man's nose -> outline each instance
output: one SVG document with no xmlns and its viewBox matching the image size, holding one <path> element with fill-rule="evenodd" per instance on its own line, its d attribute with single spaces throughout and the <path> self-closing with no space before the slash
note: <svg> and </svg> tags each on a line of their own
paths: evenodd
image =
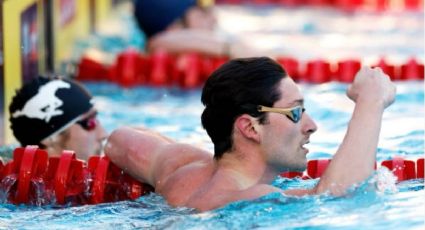
<svg viewBox="0 0 425 230">
<path fill-rule="evenodd" d="M 312 118 L 306 113 L 304 113 L 302 118 L 303 126 L 303 133 L 307 134 L 311 134 L 317 131 L 318 128 L 316 124 Z"/>
</svg>

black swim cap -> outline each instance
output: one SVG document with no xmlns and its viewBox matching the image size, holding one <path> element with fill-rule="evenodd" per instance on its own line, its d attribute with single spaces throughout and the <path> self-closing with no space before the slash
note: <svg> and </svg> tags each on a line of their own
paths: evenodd
<svg viewBox="0 0 425 230">
<path fill-rule="evenodd" d="M 134 0 L 135 16 L 139 25 L 144 32 L 148 38 L 164 30 L 172 23 L 177 19 L 182 17 L 189 8 L 196 5 L 196 0 Z"/>
<path fill-rule="evenodd" d="M 44 139 L 61 132 L 76 122 L 84 114 L 93 108 L 92 97 L 84 87 L 76 82 L 59 78 L 53 79 L 48 79 L 43 77 L 39 77 L 24 85 L 16 94 L 9 107 L 11 128 L 15 137 L 23 146 L 28 145 L 38 145 Z"/>
</svg>

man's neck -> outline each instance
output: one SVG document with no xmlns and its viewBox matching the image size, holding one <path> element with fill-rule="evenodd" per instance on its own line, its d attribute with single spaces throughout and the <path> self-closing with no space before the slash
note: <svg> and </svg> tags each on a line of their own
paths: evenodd
<svg viewBox="0 0 425 230">
<path fill-rule="evenodd" d="M 218 161 L 218 167 L 217 172 L 221 173 L 235 181 L 239 188 L 240 189 L 246 189 L 254 185 L 259 184 L 267 184 L 271 182 L 275 177 L 278 173 L 268 166 L 265 158 L 262 153 L 259 149 L 251 148 L 245 148 L 243 149 L 239 149 L 233 150 L 229 152 L 224 153 L 222 157 Z"/>
</svg>

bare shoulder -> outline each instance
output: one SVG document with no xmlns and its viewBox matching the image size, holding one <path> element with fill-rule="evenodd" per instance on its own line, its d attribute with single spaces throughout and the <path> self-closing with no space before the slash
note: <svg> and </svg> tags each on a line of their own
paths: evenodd
<svg viewBox="0 0 425 230">
<path fill-rule="evenodd" d="M 105 150 L 105 154 L 109 156 L 112 161 L 120 167 L 124 169 L 133 176 L 143 182 L 148 183 L 155 187 L 157 180 L 163 180 L 180 167 L 189 163 L 202 160 L 212 159 L 212 155 L 206 151 L 191 145 L 184 144 L 180 144 L 154 131 L 149 130 L 145 130 L 123 127 L 113 132 L 109 138 Z"/>
<path fill-rule="evenodd" d="M 163 169 L 163 171 L 174 172 L 179 168 L 183 166 L 187 166 L 188 164 L 207 161 L 208 162 L 213 160 L 213 155 L 210 153 L 200 148 L 191 145 L 178 143 L 172 143 L 174 144 L 163 145 L 158 151 L 160 152 L 157 159 L 158 163 L 158 167 Z"/>
</svg>

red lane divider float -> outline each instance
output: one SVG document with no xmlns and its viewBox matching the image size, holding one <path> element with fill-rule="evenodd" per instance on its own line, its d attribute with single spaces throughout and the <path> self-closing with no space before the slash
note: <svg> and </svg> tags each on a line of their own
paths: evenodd
<svg viewBox="0 0 425 230">
<path fill-rule="evenodd" d="M 415 162 L 410 160 L 405 160 L 400 157 L 395 157 L 391 160 L 387 160 L 382 162 L 381 165 L 386 167 L 394 173 L 394 174 L 398 179 L 398 181 L 408 180 L 411 179 L 415 179 L 417 174 L 416 175 Z"/>
<path fill-rule="evenodd" d="M 161 86 L 166 85 L 169 81 L 168 82 L 168 77 L 170 74 L 170 66 L 173 62 L 172 63 L 172 58 L 169 54 L 164 51 L 160 50 L 162 51 L 155 52 L 150 58 L 151 71 L 150 73 L 149 84 L 156 86 Z"/>
<path fill-rule="evenodd" d="M 30 192 L 34 192 L 35 188 L 34 182 L 42 182 L 42 175 L 47 165 L 47 161 L 48 157 L 46 152 L 38 150 L 36 146 L 30 146 L 26 148 L 15 153 L 21 162 L 19 170 L 18 183 L 17 192 L 15 200 L 18 203 L 28 203 L 28 198 L 27 194 Z"/>
<path fill-rule="evenodd" d="M 113 67 L 108 67 L 97 61 L 89 58 L 87 57 L 83 57 L 80 61 L 78 68 L 77 78 L 79 79 L 90 80 L 95 81 L 108 80 L 109 73 Z"/>
<path fill-rule="evenodd" d="M 329 62 L 322 60 L 315 60 L 307 63 L 306 70 L 306 71 L 302 79 L 303 80 L 307 82 L 316 83 L 321 83 L 328 82 L 330 81 L 332 76 L 331 65 Z"/>
<path fill-rule="evenodd" d="M 295 81 L 299 81 L 300 80 L 299 63 L 295 58 L 289 57 L 280 57 L 276 59 L 278 60 L 277 61 L 280 65 L 284 67 L 288 75 L 292 77 Z"/>
<path fill-rule="evenodd" d="M 145 84 L 147 83 L 148 65 L 149 60 L 144 56 L 140 55 L 135 49 L 129 49 L 124 52 L 118 55 L 117 60 L 115 72 L 110 75 L 110 77 L 115 78 L 122 86 L 126 87 L 138 85 Z"/>
<path fill-rule="evenodd" d="M 391 65 L 387 63 L 385 59 L 381 58 L 377 64 L 373 67 L 380 67 L 383 71 L 385 73 L 393 80 L 399 80 L 399 78 L 396 74 L 396 69 L 394 65 Z"/>
<path fill-rule="evenodd" d="M 401 0 L 396 4 L 392 4 L 390 0 L 216 0 L 217 4 L 235 4 L 270 5 L 280 5 L 290 7 L 313 6 L 318 7 L 332 7 L 346 11 L 353 11 L 362 8 L 368 9 L 372 9 L 377 11 L 392 10 L 398 10 L 402 9 L 407 10 L 423 11 L 423 0 Z"/>
<path fill-rule="evenodd" d="M 422 159 L 418 159 L 416 163 L 417 169 L 416 167 L 417 171 L 417 178 L 424 178 L 424 158 L 420 158 Z"/>
<path fill-rule="evenodd" d="M 416 162 L 411 160 L 406 160 L 400 157 L 394 157 L 393 159 L 384 161 L 381 162 L 381 166 L 385 167 L 392 171 L 397 178 L 397 182 L 413 179 L 419 179 L 424 178 L 424 158 L 419 158 Z M 303 179 L 311 179 L 320 178 L 324 172 L 331 161 L 331 159 L 319 159 L 307 161 L 307 168 L 305 172 L 285 172 L 279 175 L 283 177 L 290 178 L 299 177 Z M 378 167 L 375 163 L 375 169 Z"/>
<path fill-rule="evenodd" d="M 312 179 L 321 177 L 321 176 L 324 172 L 329 164 L 331 160 L 332 159 L 320 159 L 318 160 L 312 160 L 307 163 L 307 176 Z"/>
<path fill-rule="evenodd" d="M 74 151 L 64 151 L 60 157 L 52 157 L 48 158 L 47 152 L 38 148 L 37 146 L 26 146 L 28 147 L 15 149 L 12 160 L 5 165 L 0 160 L 0 188 L 6 195 L 8 201 L 15 204 L 34 204 L 38 205 L 58 203 L 59 204 L 69 204 L 73 205 L 92 204 L 132 199 L 135 199 L 153 190 L 151 186 L 139 182 L 124 172 L 119 168 L 109 161 L 107 157 L 94 156 L 89 159 L 88 167 L 83 161 L 76 159 Z"/>
<path fill-rule="evenodd" d="M 206 56 L 196 53 L 185 53 L 174 55 L 168 53 L 162 50 L 156 52 L 149 56 L 145 56 L 133 49 L 129 49 L 118 55 L 116 62 L 110 66 L 106 66 L 84 57 L 79 64 L 77 78 L 80 80 L 93 80 L 97 81 L 104 80 L 115 82 L 125 87 L 130 87 L 140 85 L 162 86 L 177 85 L 183 88 L 193 88 L 201 86 L 206 80 L 210 74 L 229 59 L 228 57 L 218 57 Z M 281 64 L 292 78 L 297 81 L 302 81 L 310 83 L 325 83 L 333 80 L 348 83 L 353 81 L 355 75 L 362 65 L 360 60 L 356 59 L 351 59 L 341 60 L 334 63 L 320 59 L 312 60 L 302 63 L 296 59 L 291 57 L 279 57 L 275 60 Z M 385 59 L 381 59 L 374 65 L 379 67 L 394 80 L 424 80 L 424 65 L 412 57 L 404 63 L 398 66 L 387 63 Z"/>
<path fill-rule="evenodd" d="M 26 146 L 28 147 L 15 149 L 12 160 L 5 165 L 0 160 L 0 188 L 6 195 L 7 201 L 16 204 L 32 204 L 39 205 L 56 203 L 61 205 L 66 204 L 76 205 L 89 204 L 94 204 L 124 200 L 135 199 L 153 190 L 151 186 L 139 182 L 124 172 L 110 161 L 107 156 L 92 156 L 87 163 L 76 159 L 74 151 L 64 151 L 60 157 L 48 157 L 47 152 L 35 146 Z M 395 158 L 381 162 L 381 166 L 390 169 L 397 178 L 398 182 L 418 178 L 424 178 L 424 157 L 416 161 L 406 160 L 400 157 Z M 291 171 L 281 173 L 282 177 L 292 178 L 297 177 L 304 179 L 313 179 L 321 177 L 330 163 L 331 159 L 308 160 L 306 172 L 297 172 Z"/>
<path fill-rule="evenodd" d="M 401 67 L 400 79 L 405 80 L 415 80 L 424 79 L 424 65 L 419 63 L 414 59 L 410 59 L 407 63 L 403 64 Z"/>
<path fill-rule="evenodd" d="M 361 64 L 359 60 L 346 60 L 338 62 L 338 67 L 337 76 L 339 76 L 339 80 L 342 82 L 349 83 L 353 81 L 356 73 L 360 70 L 361 66 Z"/>
</svg>

